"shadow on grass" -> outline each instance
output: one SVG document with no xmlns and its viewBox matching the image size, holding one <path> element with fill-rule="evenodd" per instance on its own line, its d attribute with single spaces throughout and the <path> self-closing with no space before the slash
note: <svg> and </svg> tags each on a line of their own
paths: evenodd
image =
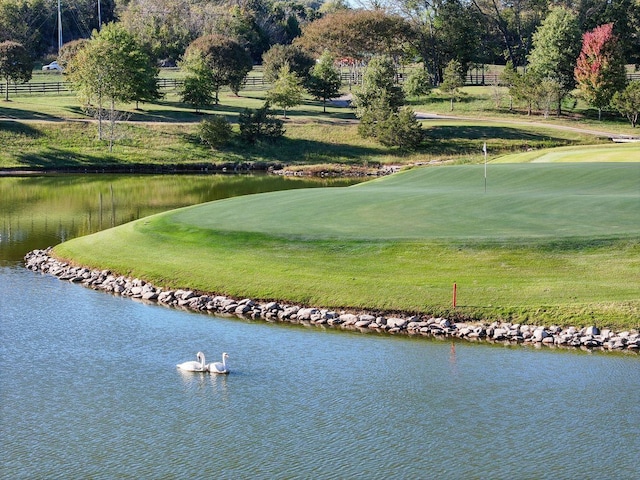
<svg viewBox="0 0 640 480">
<path fill-rule="evenodd" d="M 468 140 L 489 139 L 515 140 L 522 141 L 538 141 L 554 139 L 555 138 L 547 134 L 539 134 L 520 128 L 505 127 L 488 125 L 484 126 L 468 125 L 451 126 L 444 125 L 440 126 L 425 127 L 426 134 L 430 139 L 441 140 L 464 139 Z M 562 140 L 558 136 L 556 140 Z"/>
<path fill-rule="evenodd" d="M 449 106 L 451 101 L 451 97 L 442 95 L 432 95 L 428 96 L 422 96 L 408 99 L 406 103 L 410 106 L 417 106 L 426 107 L 430 104 L 437 105 L 445 105 Z M 454 99 L 454 111 L 456 104 L 467 104 L 485 100 L 472 95 L 463 95 Z"/>
<path fill-rule="evenodd" d="M 0 120 L 0 133 L 5 132 L 15 135 L 22 135 L 34 139 L 43 136 L 42 132 L 36 128 L 24 123 L 5 120 Z"/>
<path fill-rule="evenodd" d="M 108 154 L 88 155 L 52 147 L 41 153 L 26 153 L 17 155 L 16 160 L 24 166 L 36 169 L 45 169 L 49 170 L 64 169 L 76 170 L 84 168 L 89 168 L 93 169 L 103 167 L 113 168 L 114 167 L 127 167 L 129 164 L 120 160 L 116 157 Z"/>
<path fill-rule="evenodd" d="M 20 120 L 56 121 L 64 121 L 59 117 L 44 113 L 27 110 L 9 108 L 3 107 L 3 102 L 5 106 L 7 104 L 3 101 L 0 105 L 0 121 L 4 121 L 5 119 Z"/>
<path fill-rule="evenodd" d="M 489 125 L 485 126 L 464 125 L 458 126 L 442 126 L 425 127 L 425 133 L 426 141 L 424 145 L 424 150 L 434 155 L 454 155 L 469 152 L 478 152 L 482 147 L 483 140 L 487 142 L 492 153 L 519 151 L 530 148 L 545 148 L 570 145 L 571 141 L 562 137 L 557 137 L 547 134 L 541 134 L 519 128 L 493 126 Z"/>
<path fill-rule="evenodd" d="M 284 137 L 272 142 L 264 141 L 249 145 L 237 139 L 227 146 L 220 149 L 221 154 L 233 161 L 257 161 L 288 164 L 290 165 L 314 163 L 360 165 L 366 162 L 371 164 L 371 158 L 389 153 L 385 147 L 364 147 L 345 144 L 331 144 L 305 139 L 292 139 Z M 200 145 L 200 139 L 195 135 L 189 135 L 188 140 L 195 145 Z"/>
</svg>

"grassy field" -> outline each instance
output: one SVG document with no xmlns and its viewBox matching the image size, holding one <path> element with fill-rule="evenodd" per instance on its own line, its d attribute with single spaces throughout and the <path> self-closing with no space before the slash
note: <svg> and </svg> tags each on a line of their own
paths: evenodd
<svg viewBox="0 0 640 480">
<path fill-rule="evenodd" d="M 107 140 L 97 140 L 97 127 L 85 113 L 75 94 L 18 95 L 0 104 L 0 169 L 37 169 L 120 168 L 141 165 L 172 165 L 181 166 L 238 162 L 283 164 L 296 167 L 317 164 L 373 167 L 386 164 L 409 164 L 433 162 L 478 163 L 482 161 L 482 145 L 487 141 L 490 159 L 517 152 L 521 153 L 556 147 L 610 142 L 607 136 L 565 128 L 585 128 L 613 134 L 635 134 L 621 116 L 607 115 L 602 123 L 595 121 L 581 102 L 567 106 L 569 114 L 560 118 L 523 115 L 509 110 L 505 88 L 489 87 L 464 87 L 465 96 L 455 106 L 454 112 L 449 112 L 449 100 L 436 90 L 426 97 L 408 99 L 415 112 L 462 115 L 459 119 L 431 118 L 422 120 L 426 136 L 420 151 L 409 153 L 383 147 L 371 139 L 361 139 L 357 133 L 356 119 L 351 108 L 331 106 L 323 114 L 321 103 L 308 98 L 303 103 L 288 112 L 285 138 L 276 143 L 248 146 L 237 141 L 213 151 L 200 143 L 196 125 L 203 119 L 213 115 L 224 115 L 230 122 L 236 122 L 240 112 L 247 108 L 256 108 L 262 106 L 266 90 L 242 90 L 240 97 L 223 90 L 220 104 L 205 108 L 197 115 L 191 106 L 181 103 L 176 91 L 168 91 L 162 100 L 135 108 L 135 104 L 119 106 L 128 122 L 118 126 L 113 151 L 109 152 Z M 62 80 L 59 74 L 38 72 L 33 81 Z M 162 71 L 167 78 L 179 76 L 179 71 Z"/>
<path fill-rule="evenodd" d="M 163 286 L 186 287 L 244 297 L 284 300 L 318 306 L 394 311 L 398 310 L 454 315 L 477 319 L 508 319 L 521 322 L 585 325 L 590 323 L 617 328 L 640 327 L 640 163 L 590 164 L 535 164 L 491 166 L 486 194 L 481 166 L 457 166 L 413 169 L 393 176 L 347 188 L 306 190 L 241 197 L 173 211 L 56 246 L 55 254 L 83 264 L 141 277 Z M 452 313 L 450 305 L 452 283 L 457 282 L 459 308 Z"/>
<path fill-rule="evenodd" d="M 187 106 L 168 100 L 152 105 L 145 105 L 142 111 L 129 110 L 130 122 L 119 125 L 113 151 L 109 153 L 106 140 L 98 140 L 96 123 L 76 120 L 86 119 L 74 96 L 23 97 L 7 103 L 0 103 L 0 138 L 3 148 L 0 152 L 0 169 L 112 168 L 139 165 L 171 165 L 218 164 L 228 162 L 256 162 L 279 163 L 292 166 L 314 164 L 368 166 L 446 161 L 461 163 L 474 163 L 482 160 L 482 144 L 487 141 L 490 157 L 516 152 L 562 146 L 601 143 L 609 140 L 589 134 L 526 123 L 520 124 L 499 121 L 481 122 L 477 120 L 427 119 L 423 121 L 426 137 L 423 147 L 417 152 L 405 153 L 383 147 L 371 139 L 360 139 L 352 110 L 332 106 L 324 115 L 319 104 L 310 100 L 288 115 L 285 138 L 271 144 L 247 145 L 237 141 L 217 150 L 212 150 L 200 143 L 197 133 L 197 123 L 208 115 L 224 115 L 233 123 L 244 107 L 255 108 L 262 104 L 262 92 L 250 96 L 236 97 L 225 93 L 221 105 L 206 109 L 203 115 L 197 115 Z M 2 117 L 19 121 L 1 121 Z"/>
</svg>

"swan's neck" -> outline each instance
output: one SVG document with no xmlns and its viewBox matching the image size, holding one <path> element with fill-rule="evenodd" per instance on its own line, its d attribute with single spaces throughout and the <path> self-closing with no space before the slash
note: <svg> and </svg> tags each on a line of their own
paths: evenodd
<svg viewBox="0 0 640 480">
<path fill-rule="evenodd" d="M 201 360 L 201 369 L 204 370 L 205 366 L 205 357 L 203 353 L 200 358 Z"/>
<path fill-rule="evenodd" d="M 226 358 L 224 354 L 222 357 L 222 361 L 223 369 L 226 369 Z"/>
</svg>

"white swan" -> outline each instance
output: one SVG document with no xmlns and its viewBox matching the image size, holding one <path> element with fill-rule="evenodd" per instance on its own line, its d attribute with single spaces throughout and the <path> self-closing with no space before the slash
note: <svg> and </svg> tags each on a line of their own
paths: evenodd
<svg viewBox="0 0 640 480">
<path fill-rule="evenodd" d="M 220 374 L 228 374 L 229 371 L 226 365 L 226 359 L 229 358 L 228 353 L 222 353 L 222 362 L 211 363 L 206 366 L 207 370 L 211 373 Z"/>
<path fill-rule="evenodd" d="M 188 361 L 177 365 L 178 368 L 184 371 L 195 372 L 203 372 L 207 371 L 205 364 L 205 356 L 201 351 L 196 354 L 197 361 Z"/>
</svg>

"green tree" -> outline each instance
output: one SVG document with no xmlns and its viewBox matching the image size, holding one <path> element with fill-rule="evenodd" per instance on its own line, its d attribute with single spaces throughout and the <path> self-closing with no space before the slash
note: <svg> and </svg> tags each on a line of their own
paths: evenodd
<svg viewBox="0 0 640 480">
<path fill-rule="evenodd" d="M 320 14 L 325 14 L 334 13 L 341 10 L 349 10 L 350 8 L 348 2 L 345 0 L 328 0 L 323 2 L 319 9 Z"/>
<path fill-rule="evenodd" d="M 405 98 L 401 87 L 396 84 L 396 68 L 390 57 L 384 56 L 376 56 L 371 59 L 363 74 L 362 86 L 355 91 L 353 103 L 356 108 L 356 116 L 361 117 L 369 106 L 373 105 L 374 101 L 379 98 L 385 98 L 388 105 L 392 112 L 397 112 L 400 107 L 404 104 Z"/>
<path fill-rule="evenodd" d="M 524 65 L 527 56 L 530 51 L 533 34 L 547 13 L 549 2 L 545 0 L 516 0 L 512 1 L 498 0 L 469 0 L 481 16 L 482 22 L 487 32 L 486 43 L 495 44 L 497 53 L 502 57 L 504 51 L 504 58 L 512 63 L 515 67 Z"/>
<path fill-rule="evenodd" d="M 84 48 L 89 40 L 87 39 L 78 39 L 65 43 L 62 47 L 57 60 L 59 65 L 64 69 L 65 73 L 68 73 L 68 68 L 72 58 L 77 54 L 80 49 Z"/>
<path fill-rule="evenodd" d="M 580 49 L 580 32 L 576 16 L 565 8 L 559 7 L 552 9 L 533 36 L 533 49 L 528 57 L 530 71 L 538 80 L 549 79 L 556 81 L 561 87 L 557 103 L 557 115 L 561 116 L 562 101 L 571 91 L 575 86 L 574 70 Z"/>
<path fill-rule="evenodd" d="M 389 118 L 394 115 L 397 111 L 392 108 L 387 97 L 387 92 L 383 90 L 380 95 L 371 99 L 366 108 L 360 108 L 358 130 L 359 135 L 364 138 L 377 138 L 378 134 L 378 126 L 382 124 Z"/>
<path fill-rule="evenodd" d="M 630 82 L 623 91 L 614 93 L 611 103 L 612 107 L 627 118 L 634 129 L 636 127 L 640 110 L 640 81 L 636 80 Z"/>
<path fill-rule="evenodd" d="M 340 73 L 335 66 L 335 58 L 328 52 L 324 52 L 314 67 L 308 82 L 307 90 L 314 98 L 321 99 L 323 103 L 323 112 L 326 112 L 326 101 L 333 98 L 338 97 L 341 85 L 341 78 Z"/>
<path fill-rule="evenodd" d="M 268 92 L 266 97 L 268 102 L 281 107 L 283 110 L 283 118 L 287 118 L 286 114 L 287 110 L 302 103 L 304 95 L 304 90 L 301 79 L 294 73 L 290 71 L 288 64 L 284 64 L 280 69 L 278 77 L 271 88 Z"/>
<path fill-rule="evenodd" d="M 598 117 L 600 121 L 602 109 L 608 106 L 615 92 L 622 90 L 626 83 L 626 72 L 621 50 L 618 45 L 617 38 L 613 33 L 613 24 L 609 23 L 584 34 L 582 47 L 574 73 L 582 95 L 587 102 L 598 109 Z"/>
<path fill-rule="evenodd" d="M 45 54 L 47 50 L 47 45 L 43 33 L 49 31 L 56 31 L 56 19 L 53 8 L 53 3 L 42 0 L 0 0 L 0 42 L 13 41 L 22 44 L 28 51 L 31 58 L 37 58 Z"/>
<path fill-rule="evenodd" d="M 246 49 L 233 39 L 216 34 L 201 37 L 192 42 L 184 55 L 190 55 L 192 51 L 196 50 L 200 51 L 205 62 L 212 71 L 214 99 L 215 103 L 219 103 L 219 89 L 225 85 L 230 87 L 233 93 L 237 95 L 247 75 L 252 69 L 252 60 Z"/>
<path fill-rule="evenodd" d="M 391 60 L 387 57 L 374 57 L 367 67 L 363 75 L 363 86 L 354 93 L 354 103 L 356 107 L 356 114 L 359 118 L 358 133 L 364 138 L 373 137 L 386 146 L 396 146 L 402 149 L 412 149 L 417 147 L 423 139 L 422 129 L 415 117 L 415 113 L 408 108 L 400 109 L 404 103 L 404 94 L 401 88 L 395 84 L 395 68 Z"/>
<path fill-rule="evenodd" d="M 116 103 L 133 101 L 140 97 L 157 74 L 157 69 L 153 66 L 149 57 L 141 48 L 134 37 L 119 24 L 110 23 L 104 26 L 100 32 L 94 30 L 90 40 L 69 61 L 68 75 L 73 86 L 81 97 L 88 102 L 97 101 L 98 134 L 101 140 L 103 136 L 102 121 L 106 116 L 110 123 L 109 149 L 112 150 L 115 123 L 118 117 L 116 110 Z"/>
<path fill-rule="evenodd" d="M 408 76 L 402 87 L 407 96 L 421 97 L 428 95 L 431 91 L 431 82 L 430 77 L 427 71 L 423 69 L 415 69 Z"/>
<path fill-rule="evenodd" d="M 507 61 L 505 67 L 501 73 L 499 77 L 499 84 L 506 86 L 509 90 L 510 105 L 509 110 L 513 110 L 513 101 L 515 97 L 515 88 L 520 80 L 520 75 L 514 67 L 511 61 Z"/>
<path fill-rule="evenodd" d="M 192 105 L 198 114 L 202 107 L 209 105 L 214 101 L 214 93 L 216 86 L 212 70 L 207 63 L 201 51 L 197 50 L 192 50 L 187 53 L 183 61 L 179 64 L 181 69 L 185 74 L 184 82 L 180 92 L 183 101 Z"/>
<path fill-rule="evenodd" d="M 438 88 L 444 93 L 450 94 L 450 110 L 453 111 L 454 100 L 461 96 L 460 88 L 464 85 L 464 75 L 463 68 L 460 62 L 456 60 L 451 60 L 446 67 L 443 74 L 443 81 Z"/>
<path fill-rule="evenodd" d="M 501 81 L 508 86 L 511 101 L 524 102 L 527 108 L 527 115 L 531 115 L 533 106 L 536 101 L 538 94 L 537 85 L 540 81 L 529 72 L 522 74 L 518 73 L 508 62 L 501 78 Z"/>
<path fill-rule="evenodd" d="M 5 101 L 9 101 L 9 85 L 10 81 L 17 83 L 24 83 L 30 80 L 32 75 L 33 62 L 27 50 L 22 44 L 11 41 L 5 41 L 0 44 L 0 77 L 4 78 L 5 82 Z"/>
<path fill-rule="evenodd" d="M 133 0 L 126 2 L 118 2 L 121 7 L 120 20 L 127 30 L 132 33 L 151 55 L 156 60 L 160 60 L 169 64 L 174 64 L 183 54 L 189 43 L 200 35 L 200 31 L 196 25 L 192 6 L 187 0 Z"/>
<path fill-rule="evenodd" d="M 464 0 L 393 0 L 392 3 L 398 7 L 412 28 L 406 38 L 414 53 L 420 57 L 433 85 L 441 84 L 443 71 L 448 62 L 453 59 L 458 60 L 467 70 L 472 62 L 476 61 L 480 53 L 481 40 L 483 28 L 476 10 L 471 3 Z"/>
<path fill-rule="evenodd" d="M 314 66 L 315 62 L 312 57 L 297 46 L 276 44 L 263 54 L 263 77 L 266 82 L 273 83 L 278 77 L 280 70 L 285 64 L 289 65 L 290 71 L 294 73 L 305 82 L 309 79 L 310 71 Z"/>
<path fill-rule="evenodd" d="M 541 80 L 536 79 L 536 83 L 532 91 L 533 98 L 538 106 L 542 111 L 545 118 L 547 118 L 554 104 L 558 103 L 563 94 L 563 86 L 557 79 L 548 77 Z"/>
</svg>

